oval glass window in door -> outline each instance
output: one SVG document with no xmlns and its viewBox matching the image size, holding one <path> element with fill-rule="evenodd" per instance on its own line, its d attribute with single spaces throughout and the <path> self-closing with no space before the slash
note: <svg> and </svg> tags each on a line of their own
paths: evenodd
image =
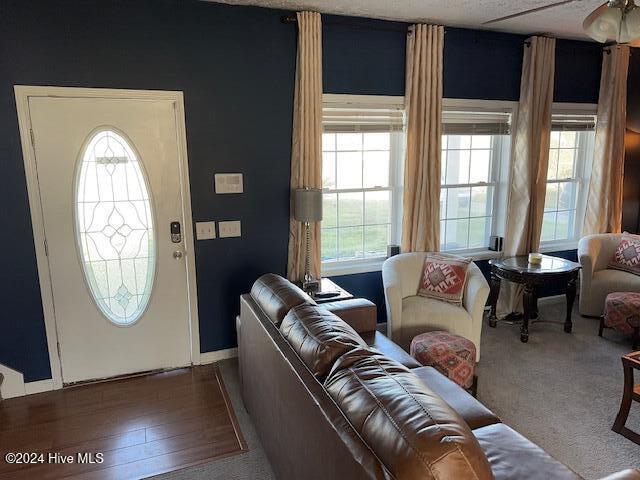
<svg viewBox="0 0 640 480">
<path fill-rule="evenodd" d="M 121 133 L 109 127 L 92 132 L 79 156 L 74 197 L 77 243 L 86 282 L 96 305 L 108 320 L 117 325 L 124 326 L 133 324 L 142 316 L 148 304 L 153 287 L 156 264 L 156 243 L 151 196 L 146 174 L 134 147 Z"/>
</svg>

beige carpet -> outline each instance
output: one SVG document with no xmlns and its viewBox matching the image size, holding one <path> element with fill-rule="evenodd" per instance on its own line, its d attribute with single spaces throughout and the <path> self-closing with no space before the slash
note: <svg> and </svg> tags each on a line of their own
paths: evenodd
<svg viewBox="0 0 640 480">
<path fill-rule="evenodd" d="M 547 323 L 535 323 L 530 328 L 529 342 L 523 345 L 519 339 L 519 326 L 500 323 L 495 330 L 485 323 L 483 329 L 478 396 L 480 400 L 500 416 L 503 421 L 542 447 L 555 457 L 588 479 L 595 479 L 628 467 L 640 467 L 640 447 L 610 430 L 618 410 L 623 388 L 623 376 L 620 356 L 631 351 L 631 341 L 609 330 L 605 330 L 604 339 L 597 336 L 598 320 L 585 318 L 573 313 L 574 329 L 572 334 L 563 333 L 562 325 Z M 541 319 L 560 320 L 564 318 L 565 306 L 563 300 L 540 305 Z M 640 403 L 633 406 L 628 425 L 640 432 Z"/>
</svg>

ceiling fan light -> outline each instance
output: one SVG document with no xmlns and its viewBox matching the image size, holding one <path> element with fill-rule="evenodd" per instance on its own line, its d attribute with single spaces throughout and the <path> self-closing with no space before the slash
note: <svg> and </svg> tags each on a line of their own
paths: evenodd
<svg viewBox="0 0 640 480">
<path fill-rule="evenodd" d="M 626 14 L 625 20 L 626 28 L 629 38 L 628 42 L 640 38 L 640 7 L 636 6 L 636 7 Z"/>
<path fill-rule="evenodd" d="M 609 39 L 618 39 L 620 32 L 620 25 L 622 21 L 622 10 L 619 8 L 611 8 L 604 4 L 585 19 L 583 26 L 585 33 L 595 40 L 601 43 L 605 43 Z"/>
</svg>

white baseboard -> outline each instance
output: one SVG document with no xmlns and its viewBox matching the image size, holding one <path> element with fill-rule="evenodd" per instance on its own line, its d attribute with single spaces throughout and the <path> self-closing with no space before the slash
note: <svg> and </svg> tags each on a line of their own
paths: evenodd
<svg viewBox="0 0 640 480">
<path fill-rule="evenodd" d="M 13 398 L 25 395 L 25 386 L 23 374 L 20 372 L 4 365 L 0 364 L 0 372 L 3 376 L 3 380 L 0 386 L 0 397 L 3 399 Z"/>
<path fill-rule="evenodd" d="M 200 364 L 207 364 L 212 363 L 223 360 L 237 357 L 238 353 L 238 348 L 232 348 L 230 349 L 223 350 L 201 353 L 200 356 Z"/>
<path fill-rule="evenodd" d="M 47 379 L 43 380 L 25 383 L 25 395 L 35 394 L 48 391 L 54 390 L 54 384 L 52 379 Z"/>
<path fill-rule="evenodd" d="M 2 373 L 4 377 L 1 387 L 0 395 L 2 399 L 6 399 L 18 397 L 54 390 L 54 384 L 52 379 L 48 379 L 31 382 L 24 382 L 24 378 L 22 373 L 8 367 L 0 364 L 0 373 Z"/>
<path fill-rule="evenodd" d="M 48 379 L 31 382 L 24 382 L 24 378 L 22 373 L 1 364 L 0 365 L 0 372 L 4 378 L 0 388 L 0 397 L 3 399 L 13 398 L 55 390 L 53 379 Z M 237 357 L 238 353 L 237 348 L 202 353 L 200 355 L 200 364 L 207 364 L 231 358 Z"/>
</svg>

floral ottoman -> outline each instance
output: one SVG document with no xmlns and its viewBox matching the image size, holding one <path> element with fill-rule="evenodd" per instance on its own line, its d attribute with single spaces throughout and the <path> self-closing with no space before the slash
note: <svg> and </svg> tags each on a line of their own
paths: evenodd
<svg viewBox="0 0 640 480">
<path fill-rule="evenodd" d="M 633 349 L 637 348 L 640 340 L 640 293 L 628 292 L 616 292 L 610 294 L 606 297 L 605 304 L 604 313 L 601 320 L 599 335 L 601 336 L 604 328 L 611 328 L 624 334 L 632 335 L 634 344 Z"/>
<path fill-rule="evenodd" d="M 413 338 L 410 349 L 410 354 L 423 365 L 433 367 L 459 385 L 475 394 L 476 386 L 475 368 L 476 348 L 473 342 L 460 336 L 443 331 L 434 331 L 421 334 Z"/>
</svg>

